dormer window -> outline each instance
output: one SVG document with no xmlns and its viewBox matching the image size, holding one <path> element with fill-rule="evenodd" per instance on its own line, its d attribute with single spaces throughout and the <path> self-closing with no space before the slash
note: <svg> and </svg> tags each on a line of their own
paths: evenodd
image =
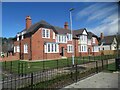
<svg viewBox="0 0 120 90">
<path fill-rule="evenodd" d="M 24 34 L 27 32 L 24 31 L 20 34 L 22 34 L 21 38 L 23 41 L 24 37 Z"/>
<path fill-rule="evenodd" d="M 19 38 L 20 34 L 17 34 L 17 41 L 19 41 Z"/>
<path fill-rule="evenodd" d="M 17 41 L 19 41 L 19 36 L 17 36 Z"/>
<path fill-rule="evenodd" d="M 42 31 L 42 38 L 50 38 L 50 30 L 48 29 L 43 28 Z"/>
</svg>

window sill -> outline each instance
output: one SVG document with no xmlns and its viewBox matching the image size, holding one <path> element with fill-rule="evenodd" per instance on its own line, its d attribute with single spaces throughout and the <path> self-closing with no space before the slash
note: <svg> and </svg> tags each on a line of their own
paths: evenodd
<svg viewBox="0 0 120 90">
<path fill-rule="evenodd" d="M 44 54 L 55 54 L 60 52 L 47 52 Z"/>
</svg>

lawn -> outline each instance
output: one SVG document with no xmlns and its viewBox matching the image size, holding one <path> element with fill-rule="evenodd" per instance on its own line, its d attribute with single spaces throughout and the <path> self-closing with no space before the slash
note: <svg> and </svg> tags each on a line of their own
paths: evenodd
<svg viewBox="0 0 120 90">
<path fill-rule="evenodd" d="M 111 71 L 115 71 L 116 70 L 116 66 L 115 63 L 112 63 L 108 65 L 108 70 Z"/>
<path fill-rule="evenodd" d="M 23 73 L 21 72 L 25 73 L 29 73 L 32 72 L 39 71 L 47 69 L 61 68 L 67 66 L 72 66 L 72 60 L 70 59 L 60 59 L 62 60 L 57 60 L 43 61 L 32 62 L 20 61 L 21 60 L 14 61 L 10 62 L 12 61 L 6 62 L 2 62 L 2 67 L 8 71 L 10 72 L 19 73 Z M 84 63 L 89 62 L 87 59 L 81 60 L 75 59 L 75 63 L 77 61 L 78 64 L 80 64 Z"/>
<path fill-rule="evenodd" d="M 27 73 L 39 71 L 44 71 L 42 70 L 49 69 L 60 68 L 68 66 L 72 66 L 72 58 L 67 58 L 69 59 L 64 59 L 54 60 L 44 61 L 30 62 L 23 61 L 21 60 L 15 61 L 1 62 L 2 64 L 3 69 L 5 69 L 10 72 L 17 73 Z M 111 56 L 109 55 L 110 56 L 106 55 L 108 56 L 104 56 L 100 57 L 102 56 L 98 56 L 92 57 L 94 56 L 82 57 L 75 57 L 75 63 L 80 64 L 88 63 L 89 61 L 104 60 L 109 58 L 113 58 L 112 54 Z"/>
</svg>

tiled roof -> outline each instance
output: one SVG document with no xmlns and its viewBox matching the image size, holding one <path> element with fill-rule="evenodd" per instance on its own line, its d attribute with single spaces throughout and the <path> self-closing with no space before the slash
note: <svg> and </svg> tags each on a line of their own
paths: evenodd
<svg viewBox="0 0 120 90">
<path fill-rule="evenodd" d="M 97 35 L 93 34 L 92 32 L 88 32 L 88 39 L 92 39 L 90 38 L 95 37 L 98 39 Z"/>
<path fill-rule="evenodd" d="M 103 45 L 108 45 L 112 44 L 113 41 L 115 37 L 115 35 L 110 35 L 112 36 L 104 36 L 104 38 L 105 39 L 101 40 L 101 44 L 103 41 Z"/>
<path fill-rule="evenodd" d="M 57 26 L 53 26 L 59 35 L 60 34 L 65 34 L 70 33 L 72 32 L 68 29 L 65 29 Z"/>
<path fill-rule="evenodd" d="M 58 34 L 64 34 L 71 33 L 71 31 L 72 30 L 63 28 L 56 26 L 54 26 L 50 24 L 43 20 L 41 20 L 41 21 L 36 23 L 32 25 L 31 26 L 28 30 L 26 29 L 25 29 L 20 32 L 26 31 L 26 34 L 31 33 L 37 32 L 35 31 L 37 30 L 41 27 L 46 28 L 53 29 L 54 32 Z M 83 34 L 82 33 L 84 29 L 81 29 L 77 30 L 73 30 L 73 36 L 75 36 L 79 34 Z"/>
<path fill-rule="evenodd" d="M 55 28 L 51 25 L 45 21 L 44 20 L 40 20 L 42 21 L 36 23 L 32 25 L 31 26 L 28 30 L 24 29 L 23 31 L 26 31 L 26 33 L 32 33 L 36 32 L 36 29 L 37 31 L 40 27 L 52 29 L 55 31 L 53 32 L 56 32 Z"/>
<path fill-rule="evenodd" d="M 32 25 L 31 26 L 28 30 L 25 29 L 20 32 L 26 31 L 26 34 L 24 35 L 29 36 L 37 31 L 40 27 L 44 28 L 48 28 L 53 30 L 56 34 L 64 34 L 71 33 L 71 31 L 72 30 L 63 28 L 56 26 L 54 26 L 43 20 L 41 20 L 41 21 L 36 23 Z M 76 38 L 77 38 L 77 36 L 82 34 L 85 29 L 86 31 L 86 28 L 82 28 L 84 29 L 73 30 L 73 37 Z"/>
</svg>

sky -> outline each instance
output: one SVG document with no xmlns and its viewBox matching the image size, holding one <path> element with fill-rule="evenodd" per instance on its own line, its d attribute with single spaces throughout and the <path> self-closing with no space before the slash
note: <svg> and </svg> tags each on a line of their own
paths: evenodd
<svg viewBox="0 0 120 90">
<path fill-rule="evenodd" d="M 25 27 L 25 17 L 29 15 L 32 19 L 32 24 L 33 24 L 40 21 L 40 20 L 44 20 L 52 25 L 58 26 L 60 27 L 64 27 L 64 22 L 66 22 L 66 20 L 69 24 L 69 29 L 70 27 L 69 10 L 70 8 L 74 8 L 74 10 L 72 12 L 73 30 L 81 29 L 82 28 L 86 28 L 87 30 L 92 32 L 99 36 L 102 31 L 104 34 L 105 35 L 112 35 L 117 33 L 118 31 L 118 20 L 120 20 L 118 17 L 118 4 L 115 2 L 3 2 L 2 5 L 2 36 L 5 37 L 9 38 L 10 37 L 14 37 L 18 32 L 22 31 Z"/>
</svg>

